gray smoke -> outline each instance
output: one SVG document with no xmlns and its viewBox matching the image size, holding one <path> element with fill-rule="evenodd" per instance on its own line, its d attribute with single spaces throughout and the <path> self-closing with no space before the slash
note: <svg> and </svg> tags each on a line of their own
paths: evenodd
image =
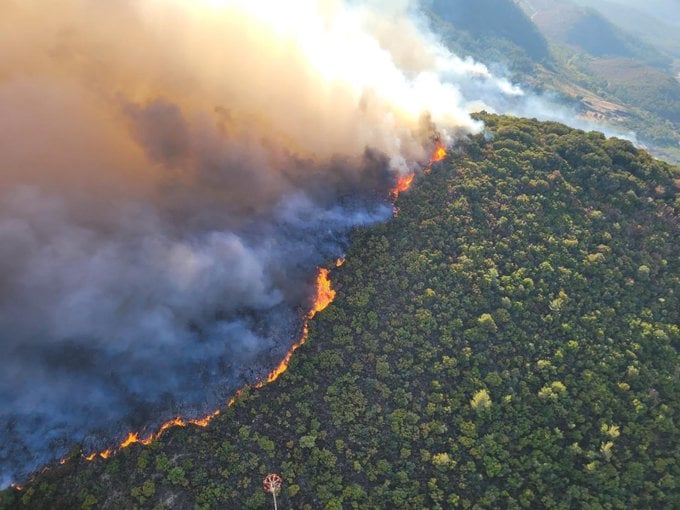
<svg viewBox="0 0 680 510">
<path fill-rule="evenodd" d="M 451 55 L 414 15 L 412 2 L 317 0 L 286 2 L 143 0 L 57 0 L 48 6 L 37 0 L 8 1 L 0 4 L 0 314 L 0 487 L 21 478 L 80 442 L 86 451 L 113 445 L 129 431 L 149 430 L 175 415 L 198 417 L 226 402 L 236 388 L 259 377 L 276 365 L 300 332 L 303 317 L 309 307 L 316 267 L 342 254 L 351 228 L 389 219 L 388 192 L 398 174 L 417 170 L 429 157 L 436 135 L 448 143 L 482 128 L 467 112 L 501 97 L 518 97 L 521 92 L 480 64 Z"/>
</svg>

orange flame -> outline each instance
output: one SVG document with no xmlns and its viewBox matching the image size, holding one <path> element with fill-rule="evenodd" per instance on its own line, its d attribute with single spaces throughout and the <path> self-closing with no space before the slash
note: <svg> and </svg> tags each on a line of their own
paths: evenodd
<svg viewBox="0 0 680 510">
<path fill-rule="evenodd" d="M 157 432 L 157 437 L 160 437 L 161 434 L 170 428 L 175 427 L 186 427 L 186 422 L 179 417 L 176 417 L 164 423 L 160 428 L 158 434 Z"/>
<path fill-rule="evenodd" d="M 403 176 L 399 176 L 395 185 L 391 192 L 392 195 L 395 200 L 398 198 L 399 194 L 408 190 L 412 184 L 415 177 L 415 173 L 413 173 Z"/>
<path fill-rule="evenodd" d="M 150 435 L 144 438 L 139 438 L 138 433 L 134 433 L 130 432 L 124 441 L 120 444 L 120 448 L 126 448 L 135 443 L 140 443 L 146 445 L 150 444 L 155 438 L 154 434 L 150 434 Z"/>
<path fill-rule="evenodd" d="M 317 275 L 316 286 L 316 294 L 313 305 L 308 314 L 303 326 L 302 334 L 300 340 L 293 344 L 291 348 L 284 358 L 280 363 L 273 371 L 269 373 L 266 381 L 261 381 L 254 386 L 257 388 L 261 388 L 267 384 L 273 382 L 288 369 L 289 364 L 294 352 L 304 344 L 308 338 L 309 330 L 308 321 L 314 317 L 319 312 L 325 309 L 335 298 L 336 292 L 332 287 L 329 277 L 330 270 L 325 268 L 320 268 Z M 344 259 L 338 259 L 335 266 L 339 266 L 344 263 Z"/>
<path fill-rule="evenodd" d="M 411 174 L 400 176 L 398 177 L 394 187 L 390 192 L 394 200 L 398 199 L 399 194 L 408 190 L 411 186 L 415 177 L 415 173 L 409 173 Z M 435 149 L 430 159 L 428 167 L 424 171 L 425 174 L 430 174 L 432 165 L 433 165 L 444 160 L 447 155 L 447 150 L 438 138 L 435 142 Z M 395 216 L 397 214 L 395 210 Z"/>
<path fill-rule="evenodd" d="M 313 305 L 307 315 L 303 325 L 303 330 L 300 340 L 294 344 L 281 362 L 268 376 L 266 381 L 262 381 L 256 384 L 255 388 L 261 388 L 266 384 L 275 380 L 286 371 L 294 352 L 308 339 L 308 320 L 324 309 L 334 300 L 336 293 L 332 288 L 329 277 L 330 269 L 320 268 L 316 279 L 316 293 Z M 166 430 L 175 427 L 184 427 L 190 424 L 205 428 L 213 419 L 222 413 L 219 409 L 203 418 L 187 420 L 176 417 L 162 424 L 158 431 L 140 439 L 138 432 L 130 432 L 126 438 L 119 444 L 118 450 L 126 448 L 138 443 L 147 445 L 161 437 Z M 111 449 L 107 449 L 101 452 L 94 452 L 88 455 L 82 455 L 86 461 L 92 461 L 98 456 L 107 460 L 115 451 Z M 238 390 L 228 402 L 227 407 L 232 406 L 243 390 Z M 336 262 L 337 268 L 344 263 L 344 258 L 340 258 Z M 60 463 L 66 463 L 69 459 L 63 459 Z"/>
<path fill-rule="evenodd" d="M 306 342 L 308 335 L 308 326 L 306 322 L 303 326 L 303 334 L 298 342 L 294 343 L 284 358 L 274 370 L 268 374 L 266 381 L 260 381 L 254 386 L 259 389 L 279 378 L 288 368 L 291 359 L 294 352 Z"/>
<path fill-rule="evenodd" d="M 324 309 L 334 300 L 336 293 L 332 288 L 330 279 L 328 277 L 330 269 L 320 268 L 317 276 L 316 285 L 316 294 L 313 306 L 307 316 L 309 320 L 317 313 Z"/>
<path fill-rule="evenodd" d="M 23 491 L 25 487 L 17 484 L 12 483 L 11 485 L 10 483 L 10 487 L 17 491 Z"/>
<path fill-rule="evenodd" d="M 431 158 L 430 163 L 431 165 L 442 161 L 447 156 L 447 152 L 446 148 L 442 145 L 440 141 L 437 141 L 435 150 Z"/>
<path fill-rule="evenodd" d="M 228 403 L 227 406 L 230 407 L 235 403 L 237 398 L 242 394 L 243 389 L 238 389 L 240 390 L 237 390 L 234 396 L 234 397 L 231 398 Z"/>
<path fill-rule="evenodd" d="M 179 417 L 175 417 L 161 425 L 157 433 L 152 433 L 145 437 L 139 437 L 139 433 L 135 432 L 130 432 L 126 438 L 119 444 L 119 449 L 124 449 L 134 444 L 138 444 L 148 445 L 155 440 L 159 439 L 166 430 L 175 427 L 184 427 L 188 424 L 192 424 L 201 427 L 207 427 L 210 422 L 221 413 L 219 409 L 203 418 L 193 419 L 186 421 Z M 96 452 L 82 457 L 88 461 L 93 461 L 97 456 L 106 459 L 115 452 L 110 449 L 98 453 Z M 227 405 L 231 406 L 236 398 L 232 398 Z M 69 459 L 63 459 L 60 463 L 65 464 Z M 241 392 L 237 392 L 237 396 Z"/>
<path fill-rule="evenodd" d="M 188 422 L 192 424 L 204 428 L 208 426 L 213 419 L 221 414 L 220 410 L 217 410 L 211 414 L 210 414 L 203 418 L 199 419 L 193 419 Z"/>
</svg>

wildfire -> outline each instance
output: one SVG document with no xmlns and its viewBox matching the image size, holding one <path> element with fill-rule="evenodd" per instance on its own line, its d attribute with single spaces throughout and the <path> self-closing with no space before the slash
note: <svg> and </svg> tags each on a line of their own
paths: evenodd
<svg viewBox="0 0 680 510">
<path fill-rule="evenodd" d="M 309 330 L 308 321 L 317 313 L 323 310 L 334 300 L 336 292 L 332 287 L 329 277 L 330 269 L 320 268 L 316 280 L 316 293 L 313 304 L 304 321 L 301 338 L 294 344 L 284 358 L 274 370 L 268 374 L 266 381 L 258 382 L 254 387 L 259 388 L 277 379 L 287 369 L 293 354 L 307 339 Z M 119 444 L 118 450 L 127 448 L 134 444 L 140 444 L 147 445 L 161 437 L 166 430 L 176 427 L 185 427 L 190 424 L 205 428 L 213 419 L 222 413 L 219 409 L 203 418 L 187 420 L 176 417 L 162 424 L 158 431 L 145 437 L 140 437 L 138 432 L 130 432 L 126 438 Z M 88 455 L 82 455 L 86 461 L 92 461 L 99 457 L 107 460 L 115 451 L 111 449 L 107 449 L 101 452 L 94 452 Z M 228 402 L 227 407 L 232 406 L 243 390 L 238 390 Z M 336 262 L 336 268 L 344 264 L 344 258 L 339 258 Z M 61 464 L 66 463 L 69 459 L 62 459 Z"/>
<path fill-rule="evenodd" d="M 336 293 L 329 278 L 330 270 L 325 268 L 320 268 L 317 275 L 316 284 L 316 294 L 311 308 L 307 314 L 304 322 L 300 339 L 292 345 L 290 350 L 276 368 L 268 374 L 266 381 L 261 381 L 255 384 L 255 388 L 261 388 L 267 384 L 276 380 L 287 370 L 294 352 L 306 342 L 309 332 L 309 321 L 319 312 L 323 310 L 334 300 Z M 126 438 L 119 444 L 117 450 L 128 448 L 134 444 L 148 445 L 153 441 L 160 438 L 165 431 L 174 427 L 184 427 L 190 424 L 205 428 L 213 419 L 222 413 L 219 409 L 203 418 L 187 420 L 176 417 L 162 424 L 157 432 L 140 438 L 138 432 L 130 432 Z M 411 174 L 399 177 L 392 192 L 395 200 L 400 193 L 409 189 L 415 179 L 415 172 Z M 445 147 L 438 141 L 430 162 L 430 166 L 443 160 L 447 154 Z M 97 457 L 108 459 L 116 450 L 112 449 L 81 455 L 88 462 L 94 461 Z M 227 407 L 232 406 L 243 390 L 238 390 L 228 402 Z M 344 256 L 336 260 L 336 267 L 342 266 L 345 261 Z M 65 464 L 71 458 L 64 458 L 58 463 Z M 11 485 L 17 490 L 23 490 L 23 486 Z M 399 212 L 395 209 L 395 215 Z"/>
<path fill-rule="evenodd" d="M 446 148 L 442 145 L 440 141 L 437 141 L 435 150 L 431 158 L 430 163 L 431 165 L 440 162 L 447 156 L 447 152 Z"/>
<path fill-rule="evenodd" d="M 413 182 L 416 173 L 412 173 L 404 176 L 399 176 L 395 185 L 391 192 L 392 196 L 396 200 L 400 193 L 408 190 Z"/>
<path fill-rule="evenodd" d="M 415 173 L 409 173 L 411 174 L 400 176 L 398 177 L 394 187 L 391 191 L 392 197 L 396 200 L 400 193 L 407 191 L 411 186 L 415 177 Z M 424 171 L 424 173 L 429 174 L 433 165 L 444 160 L 447 155 L 447 151 L 446 149 L 439 139 L 437 139 L 435 145 L 435 149 L 430 159 L 428 167 Z"/>
<path fill-rule="evenodd" d="M 269 383 L 273 382 L 288 369 L 289 364 L 294 352 L 304 344 L 308 337 L 309 330 L 308 321 L 314 317 L 319 312 L 326 308 L 335 299 L 336 291 L 332 287 L 329 277 L 330 270 L 325 268 L 320 268 L 317 275 L 316 286 L 316 294 L 313 305 L 308 314 L 303 326 L 302 334 L 299 340 L 294 344 L 281 362 L 273 371 L 269 373 L 267 379 L 256 384 L 256 388 L 260 388 Z M 344 263 L 344 258 L 336 260 L 336 266 L 338 267 Z"/>
<path fill-rule="evenodd" d="M 175 417 L 162 424 L 157 433 L 152 433 L 145 437 L 140 437 L 138 432 L 130 432 L 126 438 L 119 444 L 119 449 L 124 449 L 134 444 L 138 444 L 148 445 L 155 440 L 159 439 L 166 430 L 176 427 L 184 427 L 190 424 L 202 427 L 207 427 L 212 420 L 220 414 L 220 409 L 202 418 L 192 419 L 187 421 L 179 417 Z M 104 459 L 109 458 L 113 452 L 110 448 L 102 452 L 96 452 L 82 457 L 88 461 L 92 461 L 98 456 Z M 232 398 L 227 405 L 230 406 L 234 403 L 235 398 Z M 69 459 L 62 459 L 61 464 L 64 464 Z M 236 396 L 241 392 L 239 391 Z"/>
<path fill-rule="evenodd" d="M 334 300 L 336 293 L 329 278 L 330 270 L 325 268 L 320 268 L 317 275 L 316 284 L 316 294 L 311 308 L 305 318 L 300 339 L 292 345 L 290 350 L 276 368 L 268 374 L 266 381 L 261 381 L 255 384 L 255 388 L 261 388 L 267 384 L 274 381 L 287 370 L 294 352 L 306 342 L 309 332 L 309 321 L 319 312 L 323 310 Z M 127 448 L 134 444 L 148 445 L 153 441 L 160 438 L 165 431 L 174 427 L 184 427 L 190 424 L 205 428 L 213 419 L 222 413 L 219 409 L 203 418 L 187 420 L 176 417 L 162 424 L 157 432 L 140 438 L 138 432 L 130 432 L 126 438 L 119 444 L 117 449 L 110 449 L 81 456 L 88 462 L 93 461 L 98 457 L 108 459 L 115 451 Z M 415 179 L 415 172 L 407 175 L 399 177 L 392 192 L 391 192 L 395 200 L 400 193 L 409 189 Z M 447 154 L 446 148 L 437 140 L 435 150 L 430 160 L 430 166 L 425 170 L 428 171 L 432 165 L 443 160 Z M 238 390 L 228 402 L 227 407 L 232 406 L 243 390 Z M 336 267 L 342 266 L 345 261 L 344 256 L 336 260 Z M 71 459 L 67 457 L 61 460 L 59 464 L 64 464 Z M 24 487 L 12 484 L 12 487 L 20 491 Z M 395 209 L 395 216 L 399 211 Z"/>
<path fill-rule="evenodd" d="M 330 279 L 328 277 L 330 271 L 329 269 L 321 268 L 317 276 L 316 285 L 316 294 L 312 309 L 310 311 L 307 316 L 309 320 L 317 313 L 324 309 L 334 300 L 336 293 L 332 288 Z"/>
</svg>

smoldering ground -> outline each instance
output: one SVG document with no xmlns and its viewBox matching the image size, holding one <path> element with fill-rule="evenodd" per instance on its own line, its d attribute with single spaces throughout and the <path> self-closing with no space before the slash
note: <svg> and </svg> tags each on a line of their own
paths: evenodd
<svg viewBox="0 0 680 510">
<path fill-rule="evenodd" d="M 196 416 L 225 402 L 235 387 L 268 371 L 296 338 L 311 295 L 315 266 L 340 255 L 352 227 L 388 219 L 391 209 L 384 200 L 397 174 L 417 170 L 428 158 L 436 135 L 448 143 L 481 127 L 467 115 L 473 90 L 489 97 L 520 93 L 479 64 L 456 57 L 442 47 L 419 20 L 411 2 L 316 0 L 280 1 L 57 0 L 48 6 L 37 0 L 7 0 L 0 5 L 0 337 L 0 481 L 5 485 L 81 442 L 88 449 L 105 445 L 129 431 L 147 429 L 176 414 Z"/>
</svg>

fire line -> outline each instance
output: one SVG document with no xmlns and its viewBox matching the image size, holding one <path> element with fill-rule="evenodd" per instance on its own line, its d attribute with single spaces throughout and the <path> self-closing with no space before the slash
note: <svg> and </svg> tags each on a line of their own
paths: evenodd
<svg viewBox="0 0 680 510">
<path fill-rule="evenodd" d="M 398 199 L 399 194 L 408 190 L 411 186 L 415 177 L 415 173 L 411 173 L 398 177 L 396 182 L 390 193 L 394 200 Z M 431 171 L 433 165 L 442 161 L 447 157 L 447 150 L 438 138 L 435 141 L 435 148 L 429 162 L 428 166 L 425 168 L 424 173 L 429 174 Z"/>
<path fill-rule="evenodd" d="M 316 294 L 311 308 L 305 317 L 302 328 L 302 334 L 299 340 L 293 344 L 283 359 L 276 368 L 269 373 L 266 379 L 255 383 L 255 388 L 261 388 L 277 379 L 287 370 L 294 352 L 302 346 L 308 338 L 309 330 L 309 320 L 332 303 L 336 295 L 336 291 L 332 287 L 332 283 L 329 277 L 330 270 L 325 268 L 319 268 L 316 280 Z M 189 424 L 201 427 L 207 427 L 212 420 L 222 413 L 219 409 L 202 418 L 186 420 L 180 417 L 176 417 L 162 424 L 157 432 L 141 438 L 138 432 L 130 432 L 126 438 L 115 448 L 108 448 L 100 452 L 93 452 L 87 455 L 81 454 L 82 458 L 89 462 L 94 461 L 97 457 L 107 459 L 118 451 L 129 447 L 134 444 L 140 444 L 147 445 L 161 437 L 166 430 L 176 427 L 185 427 Z M 409 189 L 415 177 L 415 172 L 404 176 L 400 176 L 391 192 L 392 197 L 396 200 L 400 193 Z M 425 172 L 430 173 L 432 165 L 443 160 L 447 155 L 446 148 L 436 139 L 436 146 Z M 239 388 L 227 404 L 227 408 L 232 406 L 243 390 Z M 336 261 L 336 267 L 342 266 L 345 261 L 344 256 Z M 64 464 L 70 461 L 70 456 L 59 460 L 59 464 Z M 16 490 L 21 491 L 25 487 L 15 484 L 10 485 Z"/>
<path fill-rule="evenodd" d="M 329 277 L 330 269 L 320 268 L 317 273 L 316 284 L 316 294 L 311 308 L 307 314 L 303 323 L 302 334 L 299 340 L 293 344 L 288 352 L 276 368 L 269 373 L 266 379 L 258 382 L 253 386 L 258 389 L 277 379 L 287 370 L 293 354 L 296 350 L 304 344 L 308 337 L 309 328 L 308 321 L 325 308 L 333 301 L 336 295 L 336 291 L 332 289 L 332 284 Z M 162 424 L 157 432 L 141 438 L 138 432 L 130 432 L 126 438 L 120 443 L 116 449 L 110 449 L 81 456 L 87 461 L 93 461 L 98 457 L 107 459 L 117 451 L 127 448 L 136 443 L 147 445 L 161 437 L 166 430 L 176 427 L 185 427 L 190 424 L 205 428 L 212 420 L 221 414 L 220 409 L 202 418 L 187 420 L 176 417 Z M 231 407 L 243 390 L 238 390 L 228 402 L 226 407 Z M 336 268 L 344 264 L 344 258 L 336 260 Z M 60 464 L 68 463 L 69 457 L 60 460 Z"/>
</svg>

